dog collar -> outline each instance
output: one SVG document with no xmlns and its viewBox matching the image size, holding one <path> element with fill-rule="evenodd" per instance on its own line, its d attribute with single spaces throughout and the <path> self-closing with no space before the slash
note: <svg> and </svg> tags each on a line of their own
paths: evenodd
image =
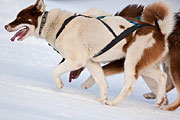
<svg viewBox="0 0 180 120">
<path fill-rule="evenodd" d="M 46 22 L 47 17 L 48 13 L 48 11 L 45 11 L 42 17 L 39 31 L 39 35 L 41 35 L 42 31 L 43 28 Z"/>
</svg>

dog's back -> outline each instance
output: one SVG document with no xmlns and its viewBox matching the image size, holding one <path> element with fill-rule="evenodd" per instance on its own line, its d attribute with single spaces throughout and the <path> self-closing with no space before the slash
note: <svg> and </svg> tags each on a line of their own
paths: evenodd
<svg viewBox="0 0 180 120">
<path fill-rule="evenodd" d="M 132 18 L 137 18 L 141 16 L 144 8 L 144 6 L 142 5 L 135 4 L 131 4 L 127 6 L 123 9 L 122 10 L 122 11 L 116 13 L 115 16 L 129 17 Z"/>
</svg>

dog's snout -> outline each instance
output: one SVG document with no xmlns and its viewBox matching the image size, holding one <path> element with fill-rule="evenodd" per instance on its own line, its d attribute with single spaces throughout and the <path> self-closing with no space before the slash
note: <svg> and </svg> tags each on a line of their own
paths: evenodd
<svg viewBox="0 0 180 120">
<path fill-rule="evenodd" d="M 5 25 L 5 29 L 10 32 L 10 26 L 9 25 Z"/>
<path fill-rule="evenodd" d="M 7 30 L 8 29 L 8 25 L 5 25 L 5 29 Z"/>
</svg>

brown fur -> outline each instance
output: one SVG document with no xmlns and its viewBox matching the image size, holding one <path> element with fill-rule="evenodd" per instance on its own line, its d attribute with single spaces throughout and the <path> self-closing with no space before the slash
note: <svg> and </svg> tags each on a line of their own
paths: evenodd
<svg viewBox="0 0 180 120">
<path fill-rule="evenodd" d="M 173 32 L 173 34 L 172 32 L 168 38 L 169 47 L 170 61 L 170 66 L 171 72 L 175 86 L 177 90 L 178 96 L 176 100 L 174 102 L 167 106 L 167 110 L 172 110 L 170 111 L 177 109 L 178 106 L 180 106 L 180 34 L 179 36 L 180 30 L 180 21 L 177 20 L 180 20 L 180 16 L 177 16 L 178 12 L 176 15 L 176 20 L 178 21 Z M 106 74 L 107 73 L 111 73 L 109 72 L 116 74 L 121 73 L 123 68 L 119 68 L 119 72 L 117 68 L 112 68 L 111 63 L 109 64 L 103 67 L 106 67 L 106 69 L 104 69 L 105 76 Z M 157 40 L 162 35 L 154 35 L 154 36 Z M 119 61 L 113 62 L 116 63 L 123 64 L 123 61 L 117 60 Z M 172 85 L 172 88 L 167 90 L 166 92 L 168 92 L 174 88 Z M 149 53 L 154 56 L 154 54 L 157 52 L 152 52 L 154 53 Z M 163 50 L 159 48 L 157 48 L 157 50 L 159 49 L 159 52 Z M 150 50 L 148 50 L 144 52 L 148 52 Z M 137 67 L 141 67 L 138 65 L 137 65 Z M 140 32 L 141 34 L 144 32 Z M 149 58 L 147 57 L 146 57 L 147 59 Z M 124 65 L 120 66 L 123 67 L 123 66 Z M 156 44 L 158 44 L 157 42 Z M 149 57 L 151 57 L 150 55 Z M 141 63 L 140 61 L 139 63 Z M 145 64 L 144 62 L 143 64 Z M 115 66 L 114 64 L 113 66 Z M 138 69 L 140 68 L 136 68 Z"/>
<path fill-rule="evenodd" d="M 137 32 L 140 31 L 142 32 L 139 32 L 139 35 L 144 35 L 148 34 L 148 32 L 153 33 L 153 37 L 156 41 L 156 42 L 152 47 L 145 49 L 142 57 L 141 58 L 141 59 L 136 66 L 136 73 L 135 77 L 138 78 L 139 74 L 138 70 L 139 71 L 142 70 L 144 67 L 152 63 L 158 59 L 163 53 L 165 49 L 165 37 L 161 32 L 160 33 L 158 29 L 154 27 L 153 32 L 152 32 L 152 28 L 149 27 L 145 28 L 145 27 L 143 28 L 138 30 Z M 145 30 L 142 30 L 143 29 Z"/>
<path fill-rule="evenodd" d="M 159 30 L 159 28 L 155 27 L 141 27 L 143 28 L 139 28 L 136 32 L 134 37 L 132 37 L 132 34 L 130 35 L 126 38 L 127 40 L 127 44 L 123 47 L 123 51 L 125 51 L 125 53 L 130 45 L 131 47 L 131 45 L 136 39 L 136 35 L 140 36 L 145 35 L 152 33 L 153 33 L 153 37 L 156 41 L 156 43 L 150 48 L 145 49 L 142 58 L 141 56 L 141 60 L 137 63 L 135 71 L 136 71 L 135 78 L 137 79 L 139 75 L 139 71 L 143 69 L 143 68 L 157 60 L 162 54 L 163 53 L 165 49 L 164 47 L 165 41 L 165 37 Z M 153 51 L 155 50 L 156 52 Z"/>
<path fill-rule="evenodd" d="M 103 67 L 104 72 L 106 76 L 114 74 L 120 73 L 124 71 L 124 64 L 125 58 L 122 58 L 122 59 L 115 61 L 112 62 L 104 66 Z M 112 71 L 110 70 L 113 69 Z"/>
<path fill-rule="evenodd" d="M 128 47 L 132 45 L 131 44 L 137 39 L 133 36 L 132 32 L 129 36 L 128 34 L 128 37 L 124 38 L 128 41 L 127 42 L 123 47 L 123 51 L 126 52 L 127 52 Z M 141 36 L 142 35 L 146 35 L 152 32 L 153 31 L 153 27 L 143 27 L 139 29 L 138 29 L 136 33 L 137 35 Z M 140 23 L 138 24 L 144 24 L 144 22 L 140 22 L 137 20 L 136 21 Z M 133 20 L 132 18 L 131 20 Z"/>
<path fill-rule="evenodd" d="M 131 5 L 129 5 L 122 10 L 121 12 L 118 12 L 114 15 L 117 16 L 128 17 L 135 18 L 141 16 L 142 12 L 144 8 L 144 6 L 135 4 Z"/>
<path fill-rule="evenodd" d="M 126 54 L 128 47 L 135 41 L 135 37 L 133 40 L 133 34 L 132 33 L 125 38 L 127 42 L 123 47 L 123 50 Z"/>
<path fill-rule="evenodd" d="M 176 100 L 174 102 L 167 106 L 167 110 L 172 110 L 170 111 L 177 109 L 180 104 L 180 16 L 178 16 L 178 12 L 175 17 L 176 17 L 177 22 L 175 28 L 173 32 L 168 38 L 169 45 L 170 61 L 170 68 L 171 72 L 175 87 L 176 87 L 178 96 Z M 180 12 L 179 13 L 180 15 Z"/>
<path fill-rule="evenodd" d="M 124 29 L 126 28 L 122 25 L 120 25 L 118 26 L 122 29 Z"/>
<path fill-rule="evenodd" d="M 35 6 L 37 6 L 37 2 L 36 4 L 29 7 L 23 10 L 18 14 L 16 19 L 8 25 L 10 25 L 10 26 L 14 27 L 20 24 L 19 23 L 23 24 L 21 23 L 27 24 L 25 23 L 30 24 L 31 24 L 35 26 L 36 27 L 37 27 L 38 21 L 38 17 L 42 15 L 42 12 L 41 12 L 36 9 L 39 9 Z M 33 21 L 28 21 L 28 19 L 30 19 Z M 19 20 L 23 20 L 24 21 L 19 21 Z M 19 19 L 20 18 L 22 19 Z"/>
<path fill-rule="evenodd" d="M 143 15 L 142 16 L 144 21 L 145 21 L 150 24 L 153 24 L 155 20 L 156 21 L 158 19 L 159 19 L 163 20 L 165 16 L 166 17 L 168 14 L 168 10 L 166 9 L 160 9 L 165 7 L 160 3 L 162 2 L 157 2 L 159 3 L 154 3 L 150 5 L 148 5 L 146 9 L 143 11 Z"/>
</svg>

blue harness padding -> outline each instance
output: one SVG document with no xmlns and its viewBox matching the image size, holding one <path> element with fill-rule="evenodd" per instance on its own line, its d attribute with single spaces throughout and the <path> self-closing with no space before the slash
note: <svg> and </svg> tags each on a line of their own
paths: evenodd
<svg viewBox="0 0 180 120">
<path fill-rule="evenodd" d="M 100 16 L 96 17 L 96 19 L 100 20 L 106 17 L 107 16 Z"/>
</svg>

